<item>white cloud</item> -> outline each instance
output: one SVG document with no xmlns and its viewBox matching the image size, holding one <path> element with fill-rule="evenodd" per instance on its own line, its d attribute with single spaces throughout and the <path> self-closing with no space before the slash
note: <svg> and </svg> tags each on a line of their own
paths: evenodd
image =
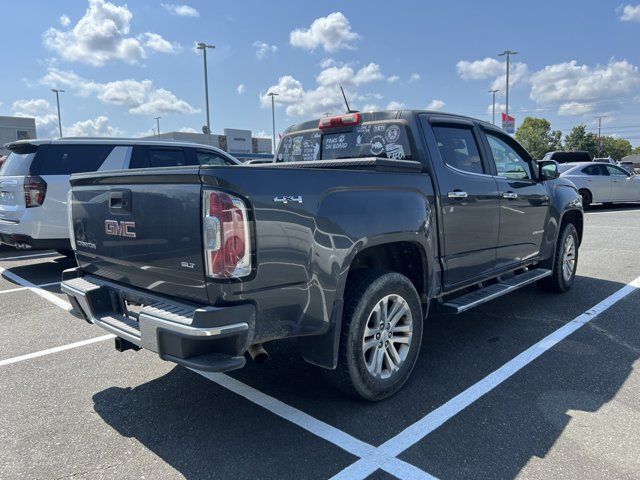
<svg viewBox="0 0 640 480">
<path fill-rule="evenodd" d="M 627 5 L 623 7 L 619 7 L 618 12 L 620 13 L 619 18 L 622 21 L 629 21 L 640 22 L 640 4 L 634 6 L 632 5 Z"/>
<path fill-rule="evenodd" d="M 61 15 L 61 16 L 59 19 L 59 23 L 64 27 L 65 27 L 69 26 L 71 22 L 70 18 L 66 15 Z"/>
<path fill-rule="evenodd" d="M 245 85 L 241 83 L 241 84 L 238 85 L 236 89 L 238 94 L 241 95 L 245 93 L 246 89 Z"/>
<path fill-rule="evenodd" d="M 426 109 L 429 110 L 441 110 L 447 104 L 442 100 L 438 99 L 434 99 L 427 105 Z"/>
<path fill-rule="evenodd" d="M 640 74 L 637 67 L 625 60 L 619 61 L 612 60 L 605 66 L 600 65 L 593 67 L 585 65 L 579 65 L 575 60 L 548 66 L 532 74 L 530 98 L 538 103 L 546 104 L 578 102 L 585 103 L 599 99 L 610 99 L 631 93 L 640 86 Z"/>
<path fill-rule="evenodd" d="M 65 136 L 72 137 L 95 136 L 106 137 L 121 136 L 123 132 L 119 129 L 110 125 L 110 119 L 105 116 L 99 116 L 94 119 L 90 119 L 76 122 L 69 127 L 64 128 Z"/>
<path fill-rule="evenodd" d="M 177 43 L 172 43 L 168 41 L 158 34 L 149 32 L 146 32 L 139 38 L 144 41 L 144 46 L 161 53 L 175 53 L 181 50 L 181 46 Z"/>
<path fill-rule="evenodd" d="M 409 78 L 408 82 L 411 83 L 418 81 L 422 78 L 421 77 L 418 73 L 412 73 Z"/>
<path fill-rule="evenodd" d="M 370 112 L 377 111 L 381 110 L 380 106 L 376 104 L 365 104 L 362 109 L 363 112 Z"/>
<path fill-rule="evenodd" d="M 496 102 L 495 107 L 495 111 L 497 116 L 500 112 L 504 112 L 506 109 L 506 104 L 502 103 Z M 493 112 L 493 104 L 488 104 L 486 112 L 490 116 Z"/>
<path fill-rule="evenodd" d="M 36 126 L 42 136 L 45 131 L 44 136 L 52 136 L 58 134 L 57 125 L 57 116 L 55 108 L 45 99 L 21 99 L 13 102 L 11 109 L 14 115 L 20 117 L 26 117 L 35 118 Z"/>
<path fill-rule="evenodd" d="M 41 79 L 41 83 L 54 87 L 65 87 L 83 96 L 95 95 L 102 103 L 113 104 L 128 107 L 128 113 L 153 116 L 174 113 L 188 114 L 200 112 L 183 99 L 178 98 L 169 90 L 157 88 L 152 80 L 146 79 L 141 81 L 133 79 L 120 80 L 104 83 L 100 83 L 85 79 L 79 76 L 72 71 L 65 71 L 50 67 L 47 74 Z"/>
<path fill-rule="evenodd" d="M 51 27 L 43 35 L 43 42 L 47 48 L 56 52 L 64 59 L 68 61 L 76 61 L 96 66 L 102 66 L 111 61 L 118 60 L 131 64 L 135 64 L 146 57 L 145 47 L 140 39 L 129 36 L 132 13 L 126 6 L 119 6 L 104 0 L 89 0 L 89 7 L 82 18 L 69 30 L 61 30 Z M 160 35 L 146 47 L 160 51 L 166 51 L 166 45 L 159 46 L 165 50 L 158 50 Z"/>
<path fill-rule="evenodd" d="M 184 133 L 199 133 L 197 130 L 191 127 L 183 127 L 178 130 L 178 131 Z"/>
<path fill-rule="evenodd" d="M 164 4 L 164 3 L 160 5 L 168 12 L 172 15 L 178 16 L 191 17 L 199 17 L 199 13 L 196 9 L 192 7 L 187 5 L 171 4 Z"/>
<path fill-rule="evenodd" d="M 358 70 L 354 72 L 353 68 L 345 65 L 340 67 L 336 66 L 329 67 L 322 70 L 316 78 L 318 84 L 325 86 L 336 85 L 340 84 L 347 85 L 360 85 L 385 78 L 381 73 L 379 65 L 373 63 L 369 63 Z"/>
<path fill-rule="evenodd" d="M 583 115 L 589 113 L 595 109 L 593 105 L 588 103 L 572 102 L 560 104 L 557 114 L 565 116 L 574 115 Z"/>
<path fill-rule="evenodd" d="M 400 77 L 396 75 L 393 75 L 389 77 L 388 76 L 387 81 L 390 83 L 394 83 L 400 80 Z"/>
<path fill-rule="evenodd" d="M 351 26 L 348 19 L 340 12 L 334 12 L 325 17 L 316 18 L 308 29 L 296 29 L 290 33 L 290 44 L 295 47 L 299 47 L 312 51 L 321 46 L 326 52 L 333 52 L 342 49 L 355 49 L 352 42 L 361 37 L 351 30 Z"/>
<path fill-rule="evenodd" d="M 460 77 L 465 80 L 481 80 L 493 78 L 491 85 L 491 89 L 504 89 L 506 84 L 506 63 L 490 57 L 487 57 L 482 60 L 471 61 L 459 61 L 456 65 L 456 69 Z M 529 72 L 528 67 L 525 63 L 519 62 L 512 62 L 510 65 L 510 87 L 515 85 L 527 79 Z"/>
<path fill-rule="evenodd" d="M 387 104 L 386 109 L 389 110 L 397 110 L 401 109 L 405 107 L 405 103 L 396 101 L 391 101 Z"/>
<path fill-rule="evenodd" d="M 257 41 L 252 44 L 256 48 L 255 54 L 258 59 L 262 59 L 266 57 L 271 53 L 276 53 L 279 48 L 275 45 L 270 45 L 261 41 Z"/>
</svg>

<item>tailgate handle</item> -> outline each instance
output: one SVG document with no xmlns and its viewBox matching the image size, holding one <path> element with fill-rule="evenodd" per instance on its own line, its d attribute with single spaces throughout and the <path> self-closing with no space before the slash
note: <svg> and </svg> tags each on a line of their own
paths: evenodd
<svg viewBox="0 0 640 480">
<path fill-rule="evenodd" d="M 109 209 L 118 211 L 122 212 L 126 212 L 130 211 L 131 199 L 131 190 L 119 190 L 117 191 L 111 191 L 109 198 Z"/>
</svg>

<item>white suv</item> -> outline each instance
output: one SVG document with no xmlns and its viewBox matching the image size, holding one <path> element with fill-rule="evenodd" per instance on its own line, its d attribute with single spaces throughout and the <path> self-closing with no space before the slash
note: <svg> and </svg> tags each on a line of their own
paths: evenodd
<svg viewBox="0 0 640 480">
<path fill-rule="evenodd" d="M 237 165 L 241 163 L 222 150 L 204 145 L 179 142 L 126 139 L 68 139 L 18 141 L 4 146 L 11 152 L 0 169 L 0 243 L 23 249 L 54 249 L 66 255 L 72 254 L 67 223 L 67 197 L 70 189 L 69 180 L 71 174 L 82 172 L 195 165 Z"/>
</svg>

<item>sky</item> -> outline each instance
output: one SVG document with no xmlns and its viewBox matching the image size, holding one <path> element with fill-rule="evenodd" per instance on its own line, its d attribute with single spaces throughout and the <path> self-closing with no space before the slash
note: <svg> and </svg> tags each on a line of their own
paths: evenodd
<svg viewBox="0 0 640 480">
<path fill-rule="evenodd" d="M 65 89 L 60 98 L 64 136 L 91 135 L 131 136 L 151 135 L 159 115 L 161 131 L 199 131 L 206 122 L 202 53 L 194 48 L 197 41 L 215 45 L 208 53 L 211 132 L 220 134 L 224 128 L 249 129 L 262 136 L 271 136 L 271 104 L 267 92 L 276 92 L 276 130 L 281 133 L 288 125 L 344 110 L 338 85 L 344 85 L 352 107 L 361 110 L 408 108 L 444 110 L 491 121 L 491 89 L 498 89 L 496 112 L 504 110 L 505 59 L 496 55 L 506 49 L 517 51 L 511 62 L 510 113 L 516 117 L 516 127 L 527 115 L 550 119 L 553 128 L 567 132 L 574 124 L 585 123 L 591 131 L 597 131 L 596 116 L 604 115 L 602 133 L 627 138 L 636 146 L 640 144 L 640 48 L 640 4 L 615 1 L 433 1 L 244 1 L 190 1 L 186 4 L 140 0 L 97 0 L 17 1 L 0 0 L 3 20 L 0 36 L 0 115 L 35 116 L 39 137 L 57 136 L 56 104 L 51 88 Z"/>
</svg>

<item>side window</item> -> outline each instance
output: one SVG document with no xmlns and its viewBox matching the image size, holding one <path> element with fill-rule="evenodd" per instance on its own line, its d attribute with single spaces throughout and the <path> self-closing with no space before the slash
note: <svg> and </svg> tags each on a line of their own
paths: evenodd
<svg viewBox="0 0 640 480">
<path fill-rule="evenodd" d="M 39 175 L 69 175 L 75 173 L 97 171 L 114 148 L 114 145 L 77 144 L 73 145 L 51 145 L 43 156 L 37 156 L 32 167 L 32 173 Z"/>
<path fill-rule="evenodd" d="M 581 172 L 587 175 L 594 176 L 602 175 L 602 173 L 601 173 L 598 165 L 591 165 L 582 169 Z"/>
<path fill-rule="evenodd" d="M 148 148 L 149 167 L 153 168 L 158 167 L 162 167 L 183 166 L 188 164 L 185 155 L 184 150 L 181 148 L 169 149 L 171 148 Z"/>
<path fill-rule="evenodd" d="M 230 164 L 227 159 L 214 152 L 197 150 L 195 153 L 198 164 L 202 166 L 224 166 Z"/>
<path fill-rule="evenodd" d="M 626 177 L 629 176 L 628 172 L 627 172 L 616 166 L 610 165 L 605 165 L 605 167 L 610 175 L 613 176 L 622 176 Z"/>
<path fill-rule="evenodd" d="M 493 157 L 496 167 L 498 176 L 515 179 L 533 179 L 530 164 L 510 145 L 506 141 L 488 132 L 486 132 L 487 138 Z"/>
<path fill-rule="evenodd" d="M 458 170 L 467 172 L 480 174 L 484 173 L 479 152 L 472 130 L 462 126 L 440 126 L 434 125 L 433 130 L 442 160 L 448 165 Z"/>
</svg>

